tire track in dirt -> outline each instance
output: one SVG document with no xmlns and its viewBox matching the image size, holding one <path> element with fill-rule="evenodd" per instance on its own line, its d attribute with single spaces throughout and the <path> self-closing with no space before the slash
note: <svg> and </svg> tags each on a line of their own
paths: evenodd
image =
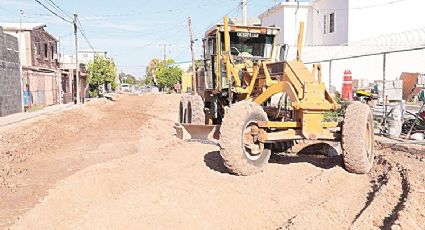
<svg viewBox="0 0 425 230">
<path fill-rule="evenodd" d="M 373 171 L 370 175 L 371 179 L 371 190 L 368 194 L 367 201 L 364 206 L 356 216 L 352 223 L 350 229 L 361 229 L 361 226 L 373 226 L 380 229 L 392 229 L 397 226 L 400 218 L 400 214 L 404 211 L 407 202 L 411 193 L 411 181 L 407 175 L 407 171 L 399 162 L 395 162 L 382 155 L 377 156 L 375 167 Z"/>
</svg>

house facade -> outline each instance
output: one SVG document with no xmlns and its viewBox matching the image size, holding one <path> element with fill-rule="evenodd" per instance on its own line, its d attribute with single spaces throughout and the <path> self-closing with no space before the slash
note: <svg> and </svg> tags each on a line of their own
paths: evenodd
<svg viewBox="0 0 425 230">
<path fill-rule="evenodd" d="M 419 0 L 400 1 L 384 0 L 369 1 L 365 0 L 316 0 L 306 3 L 298 3 L 294 1 L 288 1 L 282 2 L 267 10 L 259 16 L 264 26 L 277 26 L 281 28 L 281 42 L 291 46 L 289 57 L 296 57 L 296 38 L 298 34 L 298 28 L 301 21 L 305 22 L 305 35 L 303 55 L 303 61 L 307 63 L 321 63 L 325 82 L 328 86 L 333 85 L 339 92 L 343 79 L 343 74 L 346 69 L 351 70 L 354 79 L 365 79 L 371 82 L 384 79 L 389 80 L 394 80 L 399 78 L 402 72 L 425 73 L 425 67 L 422 62 L 425 57 L 425 50 L 420 48 L 425 46 L 425 22 L 418 19 L 423 1 Z"/>
<path fill-rule="evenodd" d="M 76 67 L 75 58 L 72 56 L 62 56 L 60 65 L 61 73 L 61 86 L 62 100 L 64 104 L 68 103 L 75 102 L 77 91 L 76 86 L 77 82 L 76 77 Z M 78 72 L 79 70 L 80 81 L 79 88 L 80 92 L 79 92 L 81 100 L 84 100 L 86 96 L 88 96 L 89 89 L 88 87 L 87 76 L 88 78 L 87 68 L 86 64 L 80 63 Z"/>
<path fill-rule="evenodd" d="M 107 52 L 99 50 L 80 50 L 78 53 L 78 58 L 80 63 L 82 63 L 87 64 L 94 60 L 96 56 L 102 57 L 103 58 L 107 58 Z"/>
<path fill-rule="evenodd" d="M 45 30 L 46 25 L 42 24 L 26 23 L 0 23 L 3 28 L 5 33 L 9 34 L 17 38 L 19 42 L 19 47 L 21 59 L 23 83 L 24 88 L 28 88 L 32 96 L 31 104 L 34 106 L 48 106 L 56 104 L 60 104 L 60 73 L 57 49 L 59 41 Z"/>
</svg>

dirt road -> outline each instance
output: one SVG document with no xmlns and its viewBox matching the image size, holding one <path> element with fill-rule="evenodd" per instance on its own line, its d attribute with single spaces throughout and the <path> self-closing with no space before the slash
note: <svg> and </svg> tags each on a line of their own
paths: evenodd
<svg viewBox="0 0 425 230">
<path fill-rule="evenodd" d="M 183 142 L 175 138 L 172 127 L 177 117 L 178 96 L 168 95 L 148 95 L 136 97 L 122 97 L 118 102 L 96 101 L 79 108 L 53 115 L 39 121 L 1 129 L 0 188 L 1 193 L 0 210 L 0 227 L 15 229 L 425 229 L 425 192 L 424 155 L 413 155 L 380 148 L 373 172 L 368 175 L 355 175 L 347 173 L 341 166 L 341 157 L 327 157 L 317 154 L 294 156 L 274 156 L 264 173 L 249 177 L 237 177 L 229 174 L 223 165 L 217 146 Z"/>
</svg>

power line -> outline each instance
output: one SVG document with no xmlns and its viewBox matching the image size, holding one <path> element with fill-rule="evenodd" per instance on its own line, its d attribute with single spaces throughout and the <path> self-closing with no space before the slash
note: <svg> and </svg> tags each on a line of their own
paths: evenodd
<svg viewBox="0 0 425 230">
<path fill-rule="evenodd" d="M 72 16 L 67 12 L 60 7 L 54 2 L 51 0 L 44 0 L 48 2 L 47 3 L 61 12 L 66 16 L 70 18 L 72 18 Z"/>
<path fill-rule="evenodd" d="M 78 28 L 81 34 L 86 42 L 92 50 L 93 51 L 95 50 L 93 46 L 87 37 L 85 31 L 84 26 L 83 28 L 82 24 L 78 18 L 77 17 L 77 22 L 79 26 Z"/>
<path fill-rule="evenodd" d="M 62 16 L 61 16 L 57 13 L 55 12 L 45 5 L 38 0 L 33 0 L 37 3 L 50 12 L 57 17 L 64 21 L 72 24 L 72 21 L 66 19 Z"/>
</svg>

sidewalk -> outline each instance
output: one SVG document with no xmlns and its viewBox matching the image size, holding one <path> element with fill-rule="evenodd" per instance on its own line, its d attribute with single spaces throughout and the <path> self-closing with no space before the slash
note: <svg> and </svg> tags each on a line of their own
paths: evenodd
<svg viewBox="0 0 425 230">
<path fill-rule="evenodd" d="M 78 105 L 72 104 L 59 104 L 61 105 L 56 105 L 50 106 L 35 112 L 30 112 L 13 114 L 5 117 L 0 117 L 0 128 L 4 128 L 22 122 L 30 120 L 32 120 L 35 118 L 39 118 L 66 110 L 73 108 L 78 107 Z"/>
</svg>

